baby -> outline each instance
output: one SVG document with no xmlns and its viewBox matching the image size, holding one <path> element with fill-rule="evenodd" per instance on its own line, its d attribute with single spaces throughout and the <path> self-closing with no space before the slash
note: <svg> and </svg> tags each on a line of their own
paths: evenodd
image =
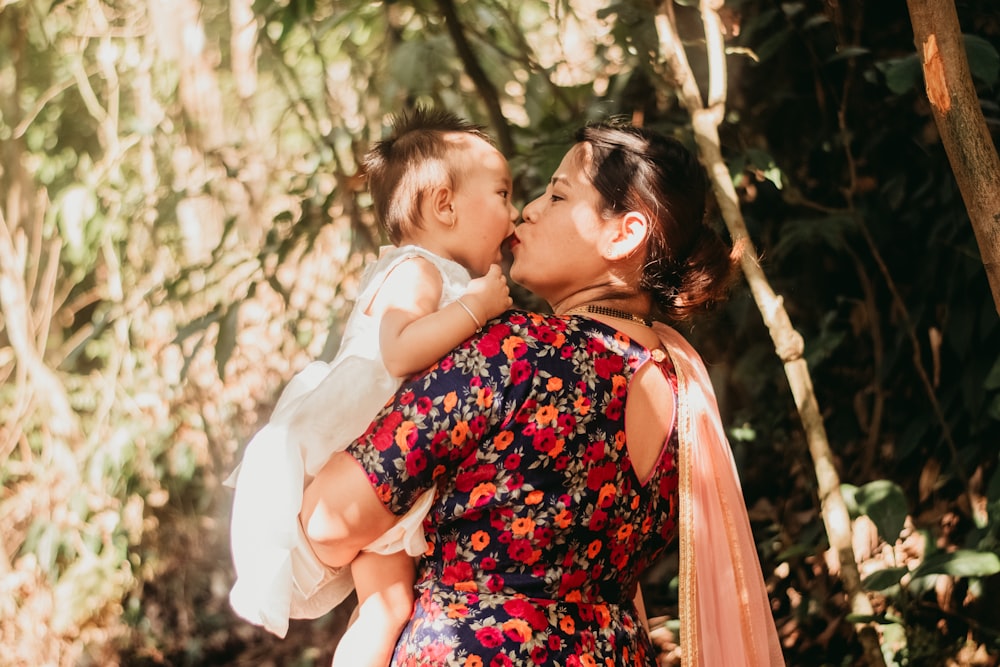
<svg viewBox="0 0 1000 667">
<path fill-rule="evenodd" d="M 322 565 L 305 541 L 298 520 L 304 486 L 334 452 L 343 449 L 362 432 L 399 386 L 402 378 L 426 368 L 511 305 L 507 284 L 499 266 L 501 244 L 512 232 L 518 213 L 511 202 L 512 179 L 505 159 L 479 128 L 447 112 L 418 110 L 395 117 L 391 136 L 373 146 L 363 162 L 378 222 L 394 245 L 381 248 L 377 262 L 367 271 L 338 352 L 332 363 L 313 362 L 292 379 L 281 395 L 270 421 L 248 444 L 241 465 L 226 483 L 236 488 L 231 523 L 231 543 L 237 578 L 229 598 L 236 613 L 283 638 L 290 618 L 316 618 L 336 606 L 356 588 L 359 603 L 357 617 L 337 645 L 334 666 L 388 665 L 398 634 L 409 617 L 413 602 L 413 558 L 425 552 L 422 523 L 434 497 L 430 491 L 387 533 L 366 548 L 349 568 L 333 571 Z"/>
</svg>

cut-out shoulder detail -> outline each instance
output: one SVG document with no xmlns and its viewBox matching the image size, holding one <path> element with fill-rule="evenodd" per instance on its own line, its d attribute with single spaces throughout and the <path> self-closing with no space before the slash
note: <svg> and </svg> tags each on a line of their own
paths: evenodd
<svg viewBox="0 0 1000 667">
<path fill-rule="evenodd" d="M 670 448 L 671 437 L 676 429 L 676 389 L 672 366 L 666 353 L 660 349 L 649 350 L 650 356 L 633 375 L 629 385 L 626 403 L 626 447 L 636 476 L 641 485 L 646 485 Z"/>
</svg>

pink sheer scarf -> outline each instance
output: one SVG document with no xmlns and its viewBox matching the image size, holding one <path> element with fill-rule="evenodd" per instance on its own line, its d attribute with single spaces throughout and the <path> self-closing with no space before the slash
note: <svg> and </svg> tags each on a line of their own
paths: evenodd
<svg viewBox="0 0 1000 667">
<path fill-rule="evenodd" d="M 771 667 L 785 664 L 777 635 L 735 464 L 722 424 L 715 395 L 705 366 L 699 355 L 681 335 L 670 327 L 658 323 L 653 327 L 674 363 L 678 378 L 678 420 L 680 451 L 680 595 L 681 645 L 685 667 Z"/>
</svg>

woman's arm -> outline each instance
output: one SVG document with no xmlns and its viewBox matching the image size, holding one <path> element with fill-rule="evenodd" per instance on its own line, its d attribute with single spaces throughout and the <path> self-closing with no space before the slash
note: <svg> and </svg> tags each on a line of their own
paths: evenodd
<svg viewBox="0 0 1000 667">
<path fill-rule="evenodd" d="M 400 263 L 387 277 L 372 306 L 375 315 L 381 318 L 379 342 L 384 364 L 391 374 L 397 377 L 404 377 L 425 369 L 478 330 L 482 323 L 507 309 L 511 303 L 507 286 L 499 266 L 494 265 L 486 276 L 472 281 L 461 303 L 453 302 L 439 309 L 442 286 L 441 275 L 431 262 L 420 257 Z"/>
</svg>

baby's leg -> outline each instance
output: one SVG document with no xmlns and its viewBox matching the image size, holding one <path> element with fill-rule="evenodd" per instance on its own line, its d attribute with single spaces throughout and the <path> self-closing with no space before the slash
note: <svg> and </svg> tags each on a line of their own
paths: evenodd
<svg viewBox="0 0 1000 667">
<path fill-rule="evenodd" d="M 414 599 L 414 559 L 402 551 L 391 555 L 381 555 L 362 551 L 350 565 L 359 601 L 355 619 L 344 634 L 336 648 L 332 667 L 386 667 L 390 662 L 395 645 L 401 631 L 411 617 Z"/>
</svg>

